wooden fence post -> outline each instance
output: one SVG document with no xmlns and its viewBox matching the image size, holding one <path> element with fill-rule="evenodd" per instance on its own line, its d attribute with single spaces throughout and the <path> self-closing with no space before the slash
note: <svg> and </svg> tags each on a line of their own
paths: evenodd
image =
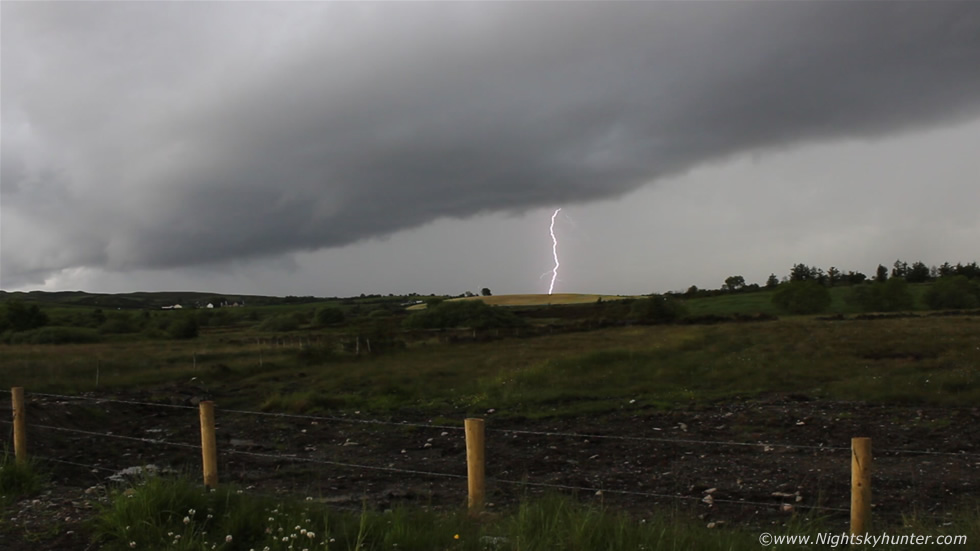
<svg viewBox="0 0 980 551">
<path fill-rule="evenodd" d="M 23 387 L 14 387 L 11 389 L 13 417 L 15 461 L 19 464 L 24 464 L 27 460 L 26 419 L 26 409 L 24 399 L 24 391 Z"/>
<path fill-rule="evenodd" d="M 852 535 L 866 533 L 870 527 L 871 515 L 871 482 L 872 462 L 871 439 L 866 437 L 852 438 L 851 485 L 851 504 L 850 531 Z"/>
<path fill-rule="evenodd" d="M 199 404 L 200 414 L 202 458 L 204 485 L 209 488 L 215 488 L 218 482 L 217 467 L 217 458 L 215 428 L 214 405 L 213 401 L 201 401 Z"/>
<path fill-rule="evenodd" d="M 485 459 L 484 420 L 476 418 L 467 418 L 464 422 L 466 445 L 468 489 L 468 509 L 471 514 L 478 514 L 483 510 L 485 494 Z"/>
</svg>

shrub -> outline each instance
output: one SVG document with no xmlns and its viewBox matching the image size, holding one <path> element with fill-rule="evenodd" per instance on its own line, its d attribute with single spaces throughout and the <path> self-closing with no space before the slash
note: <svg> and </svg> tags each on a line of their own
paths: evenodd
<svg viewBox="0 0 980 551">
<path fill-rule="evenodd" d="M 345 320 L 343 311 L 334 307 L 323 307 L 316 310 L 315 317 L 316 324 L 322 326 L 341 323 Z"/>
<path fill-rule="evenodd" d="M 687 314 L 686 308 L 681 302 L 671 297 L 660 295 L 655 295 L 649 298 L 638 300 L 633 303 L 630 312 L 631 317 L 640 321 L 648 323 L 667 323 L 675 321 Z"/>
<path fill-rule="evenodd" d="M 959 275 L 940 278 L 929 288 L 924 297 L 927 304 L 931 309 L 963 309 L 976 308 L 980 303 L 980 285 L 970 282 L 966 276 Z"/>
<path fill-rule="evenodd" d="M 214 327 L 233 325 L 235 321 L 234 317 L 229 310 L 224 308 L 219 310 L 212 310 L 206 319 L 200 320 L 202 324 L 206 323 L 207 326 Z"/>
<path fill-rule="evenodd" d="M 492 307 L 478 300 L 467 300 L 465 301 L 448 301 L 439 303 L 424 310 L 414 313 L 407 318 L 404 323 L 407 328 L 416 329 L 424 329 L 466 327 L 476 329 L 511 327 L 523 326 L 525 321 L 512 312 L 504 309 Z"/>
<path fill-rule="evenodd" d="M 17 332 L 30 330 L 45 326 L 49 323 L 49 317 L 35 304 L 28 306 L 19 301 L 8 301 L 0 312 L 0 332 L 7 330 L 11 330 Z"/>
<path fill-rule="evenodd" d="M 180 340 L 197 338 L 199 331 L 199 326 L 196 317 L 191 315 L 187 315 L 172 321 L 167 329 L 167 333 L 170 338 Z"/>
<path fill-rule="evenodd" d="M 855 287 L 852 291 L 848 301 L 865 311 L 874 311 L 878 312 L 908 310 L 914 308 L 914 299 L 908 287 L 907 281 L 900 277 L 893 277 L 883 282 Z"/>
<path fill-rule="evenodd" d="M 392 312 L 388 310 L 383 308 L 372 310 L 367 313 L 367 318 L 375 320 L 390 318 L 392 316 Z"/>
<path fill-rule="evenodd" d="M 152 317 L 145 322 L 141 334 L 148 338 L 161 339 L 169 338 L 169 329 L 172 323 L 171 316 L 169 313 L 168 315 Z"/>
<path fill-rule="evenodd" d="M 139 332 L 141 328 L 138 323 L 134 320 L 132 316 L 127 313 L 121 313 L 109 316 L 98 328 L 99 333 L 104 334 L 123 334 Z"/>
<path fill-rule="evenodd" d="M 300 325 L 300 323 L 294 315 L 286 314 L 281 314 L 265 319 L 259 324 L 258 329 L 264 331 L 292 331 L 298 329 Z"/>
<path fill-rule="evenodd" d="M 779 286 L 772 299 L 773 304 L 785 311 L 794 314 L 809 314 L 820 313 L 828 308 L 832 300 L 829 290 L 815 281 L 811 280 L 804 280 L 800 281 L 793 281 Z"/>
</svg>

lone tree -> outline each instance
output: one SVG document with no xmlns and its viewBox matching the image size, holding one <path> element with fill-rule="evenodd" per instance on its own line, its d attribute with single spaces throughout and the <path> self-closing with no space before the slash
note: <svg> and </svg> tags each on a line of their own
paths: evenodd
<svg viewBox="0 0 980 551">
<path fill-rule="evenodd" d="M 766 282 L 766 288 L 771 288 L 769 289 L 775 288 L 780 284 L 779 279 L 773 272 L 768 278 Z"/>
<path fill-rule="evenodd" d="M 484 296 L 491 296 L 492 294 L 490 289 L 486 287 L 484 287 L 481 291 L 481 295 Z"/>
<path fill-rule="evenodd" d="M 841 273 L 835 266 L 831 266 L 826 273 L 828 281 L 830 286 L 833 286 L 837 283 L 841 281 L 842 277 Z"/>
<path fill-rule="evenodd" d="M 790 281 L 804 281 L 815 280 L 822 284 L 827 279 L 822 269 L 815 267 L 810 267 L 801 263 L 793 266 L 790 275 Z"/>
<path fill-rule="evenodd" d="M 885 282 L 888 278 L 888 270 L 884 265 L 879 265 L 876 271 L 875 281 L 881 283 Z"/>
<path fill-rule="evenodd" d="M 729 291 L 737 291 L 745 287 L 745 280 L 743 276 L 738 275 L 734 276 L 731 276 L 725 279 L 725 282 L 723 288 Z"/>
<path fill-rule="evenodd" d="M 923 283 L 929 281 L 931 278 L 930 268 L 920 261 L 917 261 L 912 264 L 907 273 L 905 279 L 910 283 Z"/>
<path fill-rule="evenodd" d="M 907 276 L 909 269 L 908 263 L 900 260 L 895 261 L 891 274 L 893 278 L 904 278 Z"/>
<path fill-rule="evenodd" d="M 813 278 L 811 268 L 802 263 L 794 265 L 790 273 L 790 282 L 812 280 Z"/>
</svg>

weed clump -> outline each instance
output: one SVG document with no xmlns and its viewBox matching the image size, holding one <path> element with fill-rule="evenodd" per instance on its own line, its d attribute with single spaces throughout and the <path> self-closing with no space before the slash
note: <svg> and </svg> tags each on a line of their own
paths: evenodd
<svg viewBox="0 0 980 551">
<path fill-rule="evenodd" d="M 4 451 L 0 457 L 0 505 L 7 505 L 15 502 L 22 497 L 30 495 L 38 491 L 41 485 L 41 477 L 32 463 L 17 463 L 11 453 Z"/>
</svg>

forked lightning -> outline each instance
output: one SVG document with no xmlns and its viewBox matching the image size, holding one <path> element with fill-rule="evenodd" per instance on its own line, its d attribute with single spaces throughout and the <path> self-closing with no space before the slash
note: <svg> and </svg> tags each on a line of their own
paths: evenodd
<svg viewBox="0 0 980 551">
<path fill-rule="evenodd" d="M 562 209 L 558 207 L 551 217 L 550 232 L 553 243 L 553 249 L 554 267 L 552 271 L 552 276 L 549 288 L 548 294 L 552 295 L 558 271 L 560 265 L 557 250 L 558 241 L 554 232 L 555 219 L 557 215 Z"/>
</svg>

